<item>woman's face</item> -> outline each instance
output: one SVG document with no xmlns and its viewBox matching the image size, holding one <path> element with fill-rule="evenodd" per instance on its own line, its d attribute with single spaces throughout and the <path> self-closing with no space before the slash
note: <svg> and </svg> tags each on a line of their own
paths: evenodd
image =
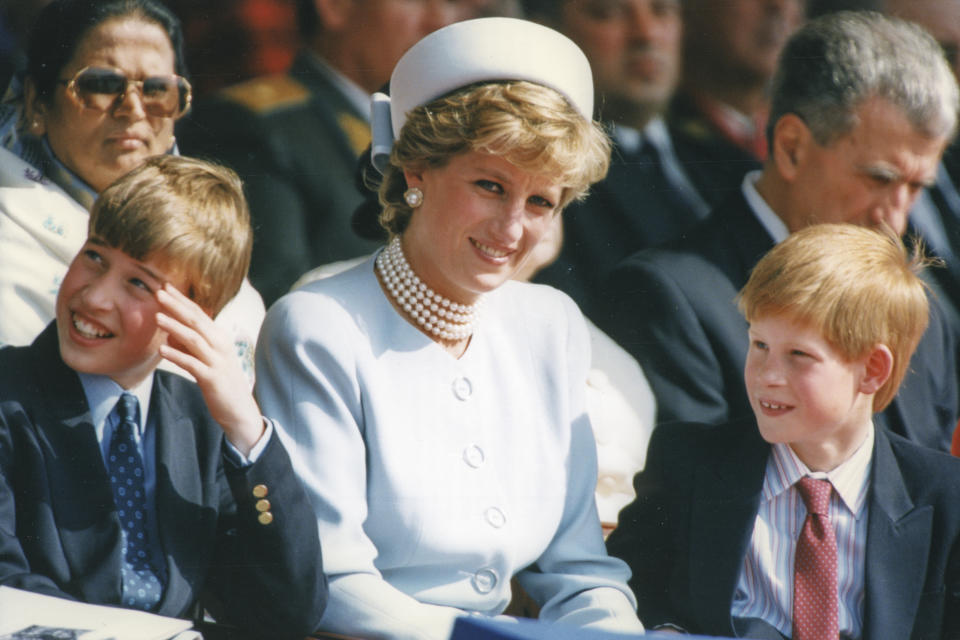
<svg viewBox="0 0 960 640">
<path fill-rule="evenodd" d="M 455 156 L 443 167 L 404 172 L 408 186 L 420 188 L 424 193 L 423 203 L 414 213 L 403 235 L 403 246 L 408 260 L 419 277 L 440 294 L 460 303 L 472 303 L 480 294 L 494 289 L 515 274 L 550 228 L 564 189 L 547 177 L 532 174 L 495 155 L 472 151 Z"/>
<path fill-rule="evenodd" d="M 68 168 L 99 192 L 121 176 L 142 164 L 146 158 L 167 152 L 173 144 L 174 119 L 150 116 L 145 113 L 139 92 L 132 88 L 107 111 L 81 107 L 67 92 L 66 83 L 81 69 L 92 66 L 118 69 L 131 80 L 141 80 L 147 76 L 173 74 L 175 62 L 173 49 L 166 32 L 157 24 L 134 17 L 122 17 L 108 20 L 95 27 L 80 40 L 73 57 L 61 71 L 59 79 L 64 82 L 56 87 L 48 104 L 29 99 L 32 113 L 28 112 L 28 121 L 35 118 L 39 124 L 32 132 L 45 135 L 56 157 Z"/>
</svg>

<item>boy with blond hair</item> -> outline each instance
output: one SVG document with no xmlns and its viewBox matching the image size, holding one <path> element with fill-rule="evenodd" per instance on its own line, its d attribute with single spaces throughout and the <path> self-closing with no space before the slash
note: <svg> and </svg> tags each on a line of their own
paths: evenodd
<svg viewBox="0 0 960 640">
<path fill-rule="evenodd" d="M 892 401 L 927 323 L 929 302 L 919 274 L 926 260 L 910 256 L 896 234 L 845 224 L 822 224 L 792 233 L 758 263 L 740 294 L 739 305 L 748 322 L 750 341 L 744 376 L 754 417 L 718 426 L 679 424 L 655 430 L 644 471 L 635 478 L 637 500 L 621 512 L 619 525 L 608 541 L 609 551 L 630 563 L 641 619 L 647 627 L 679 627 L 700 634 L 762 638 L 956 638 L 960 630 L 960 461 L 874 427 L 873 416 Z"/>
<path fill-rule="evenodd" d="M 220 620 L 237 626 L 250 636 L 298 638 L 313 630 L 325 604 L 326 590 L 312 509 L 269 419 L 261 417 L 229 338 L 220 334 L 212 319 L 239 288 L 249 264 L 252 234 L 239 179 L 229 170 L 196 160 L 165 155 L 151 160 L 104 190 L 91 212 L 87 241 L 69 267 L 57 295 L 56 318 L 29 346 L 0 349 L 0 585 L 94 603 L 142 609 L 170 616 L 195 616 L 199 600 Z M 198 383 L 156 368 L 163 358 L 186 370 Z"/>
</svg>

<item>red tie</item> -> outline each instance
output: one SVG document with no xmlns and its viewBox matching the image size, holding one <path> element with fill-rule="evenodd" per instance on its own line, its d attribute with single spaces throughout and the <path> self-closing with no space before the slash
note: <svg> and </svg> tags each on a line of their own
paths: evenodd
<svg viewBox="0 0 960 640">
<path fill-rule="evenodd" d="M 829 481 L 804 477 L 796 484 L 807 510 L 807 515 L 796 546 L 794 581 L 793 627 L 792 640 L 838 640 L 838 611 L 837 544 L 834 530 L 829 518 L 829 503 L 832 487 Z"/>
</svg>

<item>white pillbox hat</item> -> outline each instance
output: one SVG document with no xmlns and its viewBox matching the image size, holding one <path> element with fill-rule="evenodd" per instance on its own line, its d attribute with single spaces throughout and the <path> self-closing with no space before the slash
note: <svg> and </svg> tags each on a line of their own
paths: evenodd
<svg viewBox="0 0 960 640">
<path fill-rule="evenodd" d="M 390 97 L 378 92 L 372 99 L 373 161 L 378 168 L 385 167 L 394 137 L 399 135 L 409 111 L 462 87 L 479 82 L 521 80 L 538 84 L 557 90 L 587 121 L 592 118 L 594 93 L 591 70 L 587 58 L 575 43 L 555 30 L 533 22 L 511 18 L 482 18 L 455 23 L 434 32 L 420 40 L 403 55 L 394 68 L 390 82 Z"/>
</svg>

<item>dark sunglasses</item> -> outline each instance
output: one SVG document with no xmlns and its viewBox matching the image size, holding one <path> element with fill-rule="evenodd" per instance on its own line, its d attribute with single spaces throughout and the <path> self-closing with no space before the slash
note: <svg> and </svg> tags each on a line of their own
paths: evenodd
<svg viewBox="0 0 960 640">
<path fill-rule="evenodd" d="M 178 118 L 185 114 L 190 106 L 192 98 L 192 88 L 186 79 L 178 75 L 164 75 L 152 76 L 139 80 L 131 80 L 118 70 L 106 68 L 84 67 L 70 80 L 58 80 L 60 84 L 66 85 L 66 90 L 80 106 L 101 111 L 107 111 L 113 108 L 126 94 L 133 84 L 139 91 L 144 110 L 149 116 Z"/>
</svg>

